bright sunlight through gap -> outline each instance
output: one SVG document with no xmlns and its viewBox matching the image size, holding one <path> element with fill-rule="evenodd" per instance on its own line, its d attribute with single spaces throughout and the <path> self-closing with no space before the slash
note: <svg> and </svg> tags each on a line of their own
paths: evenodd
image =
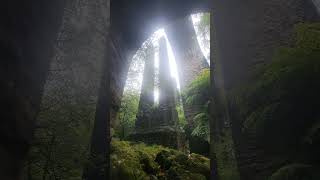
<svg viewBox="0 0 320 180">
<path fill-rule="evenodd" d="M 154 64 L 156 73 L 159 69 L 159 39 L 163 36 L 166 40 L 167 44 L 167 48 L 169 60 L 171 76 L 175 79 L 177 88 L 180 93 L 180 85 L 177 67 L 175 57 L 170 43 L 168 39 L 164 29 L 163 28 L 156 31 L 146 42 L 151 39 L 152 43 L 155 48 L 155 59 L 154 57 L 155 62 Z M 137 56 L 138 52 L 133 58 L 132 62 L 130 66 L 127 80 L 125 90 L 136 90 L 140 92 L 141 90 L 142 81 L 143 77 L 144 64 L 143 61 L 145 61 Z M 199 24 L 201 16 L 204 14 L 203 13 L 195 14 L 191 15 L 192 20 L 197 36 L 198 42 L 203 53 L 209 64 L 210 50 L 210 46 L 206 47 L 202 41 L 199 36 L 197 25 Z M 156 103 L 158 103 L 160 94 L 157 85 L 154 91 L 154 99 Z M 210 38 L 210 34 L 208 34 L 209 40 Z M 144 47 L 145 43 L 141 46 Z M 139 51 L 142 49 L 138 50 Z"/>
</svg>

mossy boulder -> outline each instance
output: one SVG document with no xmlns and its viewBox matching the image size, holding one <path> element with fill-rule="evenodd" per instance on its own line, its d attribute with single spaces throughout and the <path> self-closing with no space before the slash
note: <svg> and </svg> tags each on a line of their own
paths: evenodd
<svg viewBox="0 0 320 180">
<path fill-rule="evenodd" d="M 112 178 L 115 179 L 138 180 L 180 180 L 204 180 L 209 179 L 210 167 L 209 159 L 201 155 L 195 154 L 185 154 L 182 152 L 176 150 L 155 145 L 149 146 L 142 143 L 136 143 L 125 141 L 112 141 L 112 152 L 111 156 L 112 168 Z"/>
</svg>

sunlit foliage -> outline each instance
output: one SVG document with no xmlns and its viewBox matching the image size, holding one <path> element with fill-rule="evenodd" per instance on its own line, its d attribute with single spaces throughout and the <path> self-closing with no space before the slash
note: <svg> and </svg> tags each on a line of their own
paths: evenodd
<svg viewBox="0 0 320 180">
<path fill-rule="evenodd" d="M 125 138 L 133 132 L 136 119 L 137 111 L 138 113 L 139 99 L 140 97 L 137 91 L 133 90 L 127 90 L 123 95 L 120 109 L 118 118 L 119 122 L 118 122 L 116 127 L 115 128 L 115 132 L 114 136 L 123 139 Z"/>
<path fill-rule="evenodd" d="M 192 106 L 200 106 L 199 110 L 195 114 L 193 118 L 191 133 L 193 136 L 197 136 L 201 137 L 207 141 L 209 141 L 209 119 L 208 110 L 210 87 L 210 71 L 209 69 L 205 69 L 195 78 L 183 93 L 183 98 L 187 105 Z"/>
</svg>

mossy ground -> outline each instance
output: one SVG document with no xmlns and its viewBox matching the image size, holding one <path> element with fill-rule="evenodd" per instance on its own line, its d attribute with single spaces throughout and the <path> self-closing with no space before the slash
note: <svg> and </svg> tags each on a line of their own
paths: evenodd
<svg viewBox="0 0 320 180">
<path fill-rule="evenodd" d="M 142 143 L 137 143 L 126 141 L 113 140 L 112 143 L 111 153 L 112 173 L 112 179 L 139 180 L 205 180 L 209 178 L 210 170 L 210 166 L 209 159 L 203 156 L 196 154 L 186 154 L 179 151 L 155 145 L 146 145 Z"/>
</svg>

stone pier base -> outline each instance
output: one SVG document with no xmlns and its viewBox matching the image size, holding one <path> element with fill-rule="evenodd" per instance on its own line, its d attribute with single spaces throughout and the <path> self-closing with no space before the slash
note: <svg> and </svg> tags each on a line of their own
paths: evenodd
<svg viewBox="0 0 320 180">
<path fill-rule="evenodd" d="M 186 143 L 185 133 L 184 132 L 180 130 L 176 130 L 172 128 L 159 128 L 155 129 L 144 131 L 135 132 L 129 136 L 129 140 L 133 141 L 142 142 L 148 144 L 155 144 L 183 151 L 187 150 Z"/>
</svg>

